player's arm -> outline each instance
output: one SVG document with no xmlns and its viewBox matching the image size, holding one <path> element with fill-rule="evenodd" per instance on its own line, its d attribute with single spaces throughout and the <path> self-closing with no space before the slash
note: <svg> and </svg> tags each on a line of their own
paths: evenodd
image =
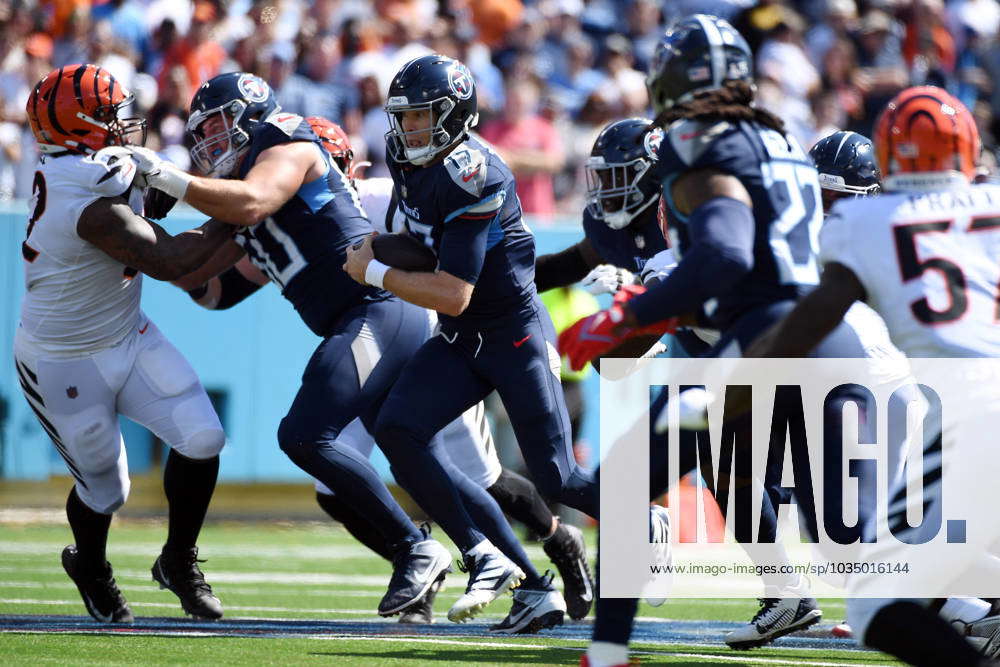
<svg viewBox="0 0 1000 667">
<path fill-rule="evenodd" d="M 585 238 L 576 244 L 559 252 L 538 256 L 535 265 L 535 280 L 537 291 L 541 292 L 558 287 L 564 287 L 580 281 L 593 269 L 599 265 L 606 263 L 593 247 L 589 239 Z"/>
<path fill-rule="evenodd" d="M 104 197 L 95 201 L 84 209 L 77 224 L 77 232 L 80 238 L 94 245 L 119 262 L 159 280 L 174 280 L 196 269 L 213 256 L 219 248 L 232 240 L 233 227 L 216 220 L 210 220 L 201 226 L 172 236 L 159 225 L 134 213 L 123 197 Z"/>
<path fill-rule="evenodd" d="M 223 310 L 231 308 L 255 293 L 268 282 L 267 276 L 253 265 L 248 258 L 243 257 L 237 263 L 205 282 L 189 288 L 182 284 L 174 283 L 186 290 L 189 296 L 199 305 L 210 310 Z"/>
<path fill-rule="evenodd" d="M 193 176 L 180 171 L 177 167 L 159 158 L 151 151 L 134 147 L 130 149 L 141 173 L 145 175 L 151 186 L 187 203 L 202 212 L 218 220 L 235 225 L 250 226 L 255 225 L 274 213 L 290 199 L 304 183 L 322 175 L 321 157 L 314 144 L 307 142 L 292 142 L 272 146 L 261 153 L 244 179 L 216 179 Z"/>
<path fill-rule="evenodd" d="M 731 289 L 753 268 L 753 249 L 755 226 L 750 195 L 736 177 L 716 169 L 689 170 L 674 182 L 672 192 L 676 208 L 688 218 L 688 228 L 691 245 L 673 271 L 664 279 L 645 293 L 633 299 L 624 307 L 625 326 L 643 325 L 698 311 L 704 302 Z"/>
<path fill-rule="evenodd" d="M 817 288 L 805 296 L 785 318 L 757 339 L 744 353 L 744 357 L 803 357 L 835 329 L 853 303 L 866 298 L 866 291 L 855 273 L 843 264 L 832 262 L 825 265 L 820 284 Z"/>
</svg>

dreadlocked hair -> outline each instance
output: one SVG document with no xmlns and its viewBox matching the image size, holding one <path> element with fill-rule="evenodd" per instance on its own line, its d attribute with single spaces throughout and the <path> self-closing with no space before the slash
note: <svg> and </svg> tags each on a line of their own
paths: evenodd
<svg viewBox="0 0 1000 667">
<path fill-rule="evenodd" d="M 740 121 L 752 121 L 781 133 L 785 133 L 785 126 L 782 120 L 768 111 L 752 106 L 754 92 L 750 82 L 735 80 L 726 80 L 720 88 L 695 93 L 690 100 L 675 105 L 661 112 L 654 121 L 654 126 L 666 127 L 675 121 L 681 119 L 710 121 L 715 120 Z"/>
</svg>

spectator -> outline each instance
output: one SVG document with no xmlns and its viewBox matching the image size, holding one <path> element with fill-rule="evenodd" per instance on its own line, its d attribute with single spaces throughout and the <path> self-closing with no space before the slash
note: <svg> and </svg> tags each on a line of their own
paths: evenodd
<svg viewBox="0 0 1000 667">
<path fill-rule="evenodd" d="M 857 33 L 859 67 L 855 75 L 854 84 L 864 97 L 864 111 L 862 124 L 857 130 L 869 137 L 876 117 L 892 97 L 908 85 L 909 80 L 901 50 L 901 27 L 885 12 L 872 8 L 863 17 Z"/>
<path fill-rule="evenodd" d="M 953 39 L 944 24 L 944 8 L 942 0 L 914 0 L 911 17 L 906 26 L 905 38 L 903 44 L 903 53 L 906 63 L 910 70 L 910 85 L 932 84 L 943 87 L 947 86 L 947 80 L 954 69 L 956 57 L 955 44 Z"/>
<path fill-rule="evenodd" d="M 210 79 L 219 73 L 222 65 L 227 59 L 227 54 L 220 44 L 214 39 L 213 33 L 217 18 L 215 6 L 207 1 L 200 1 L 196 3 L 188 34 L 182 39 L 174 43 L 164 58 L 162 69 L 158 77 L 158 82 L 162 87 L 167 72 L 174 66 L 179 64 L 187 70 L 189 80 L 196 86 Z"/>
<path fill-rule="evenodd" d="M 129 48 L 127 44 L 116 37 L 109 21 L 103 20 L 94 24 L 90 36 L 90 52 L 85 61 L 99 65 L 108 71 L 127 89 L 132 90 L 136 71 L 136 56 Z"/>
<path fill-rule="evenodd" d="M 88 61 L 91 23 L 90 14 L 84 9 L 78 9 L 69 15 L 61 36 L 55 40 L 52 60 L 55 68 L 76 63 L 82 63 Z"/>
<path fill-rule="evenodd" d="M 803 144 L 808 143 L 814 131 L 808 98 L 819 90 L 820 80 L 819 74 L 807 58 L 802 44 L 803 21 L 799 15 L 787 8 L 781 8 L 781 17 L 760 48 L 757 58 L 757 73 L 758 83 L 762 80 L 770 80 L 782 91 L 777 106 L 767 108 L 786 121 L 789 131 Z"/>
<path fill-rule="evenodd" d="M 594 56 L 593 47 L 589 39 L 581 34 L 567 40 L 567 71 L 564 78 L 558 78 L 550 82 L 561 105 L 574 118 L 578 117 L 586 101 L 593 92 L 607 83 L 607 77 L 593 67 Z"/>
<path fill-rule="evenodd" d="M 145 64 L 150 55 L 149 33 L 141 10 L 134 0 L 109 0 L 103 4 L 95 6 L 91 12 L 91 20 L 95 23 L 102 21 L 108 21 L 116 38 L 123 41 L 130 52 L 136 54 L 139 59 L 137 64 L 141 65 Z"/>
<path fill-rule="evenodd" d="M 635 61 L 634 66 L 641 71 L 648 71 L 650 60 L 663 32 L 659 5 L 653 0 L 631 0 L 628 5 L 627 16 L 627 28 L 626 35 L 633 48 L 633 53 Z"/>
<path fill-rule="evenodd" d="M 855 30 L 858 16 L 857 7 L 855 0 L 829 0 L 824 21 L 816 24 L 807 31 L 805 39 L 806 46 L 810 60 L 815 67 L 821 68 L 827 51 L 838 41 L 849 38 L 850 34 Z"/>
<path fill-rule="evenodd" d="M 518 196 L 525 214 L 537 216 L 544 221 L 551 221 L 556 211 L 553 186 L 553 175 L 561 169 L 564 163 L 563 148 L 553 124 L 538 114 L 540 93 L 538 84 L 529 78 L 508 82 L 505 108 L 502 117 L 484 126 L 481 133 L 485 139 L 493 144 L 512 171 L 516 179 Z"/>
<path fill-rule="evenodd" d="M 290 75 L 276 94 L 282 109 L 303 116 L 321 116 L 341 125 L 348 134 L 357 134 L 360 128 L 360 116 L 358 110 L 358 94 L 354 88 L 333 80 L 341 59 L 339 39 L 329 34 L 313 41 L 302 56 L 303 73 Z"/>
<path fill-rule="evenodd" d="M 604 72 L 617 88 L 621 101 L 623 116 L 641 115 L 649 105 L 648 95 L 643 74 L 632 67 L 633 61 L 631 45 L 626 37 L 620 34 L 612 34 L 607 37 L 604 43 L 605 60 L 604 65 Z"/>
</svg>

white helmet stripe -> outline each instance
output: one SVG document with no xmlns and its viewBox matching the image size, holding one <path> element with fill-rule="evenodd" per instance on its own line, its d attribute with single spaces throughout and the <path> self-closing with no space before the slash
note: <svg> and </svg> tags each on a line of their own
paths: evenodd
<svg viewBox="0 0 1000 667">
<path fill-rule="evenodd" d="M 724 41 L 717 25 L 707 16 L 702 14 L 698 14 L 694 16 L 700 24 L 709 42 L 713 87 L 720 87 L 726 75 L 726 61 L 724 51 Z"/>
<path fill-rule="evenodd" d="M 840 151 L 846 142 L 851 136 L 855 134 L 853 131 L 845 131 L 835 153 L 833 160 L 835 163 L 839 155 Z"/>
</svg>

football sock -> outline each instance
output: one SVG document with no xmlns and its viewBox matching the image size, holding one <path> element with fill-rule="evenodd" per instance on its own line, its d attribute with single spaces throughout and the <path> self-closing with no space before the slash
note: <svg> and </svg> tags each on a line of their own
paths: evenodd
<svg viewBox="0 0 1000 667">
<path fill-rule="evenodd" d="M 595 601 L 595 617 L 592 634 L 592 642 L 606 642 L 614 645 L 627 646 L 631 635 L 634 619 L 638 610 L 638 598 L 614 598 L 598 597 Z M 596 581 L 595 592 L 600 590 L 600 578 L 601 562 L 599 559 L 596 566 Z"/>
<path fill-rule="evenodd" d="M 355 510 L 342 501 L 337 495 L 316 492 L 316 500 L 320 507 L 333 519 L 342 524 L 351 535 L 365 546 L 380 556 L 388 560 L 392 560 L 393 553 L 382 534 L 376 529 L 368 518 Z"/>
<path fill-rule="evenodd" d="M 535 534 L 544 538 L 552 535 L 553 515 L 532 482 L 515 472 L 503 468 L 499 477 L 487 490 L 505 513 L 523 524 Z"/>
<path fill-rule="evenodd" d="M 67 518 L 74 536 L 75 545 L 77 550 L 80 569 L 86 571 L 103 571 L 106 561 L 106 546 L 112 515 L 99 513 L 86 506 L 80 499 L 74 486 L 67 499 L 66 508 Z"/>
<path fill-rule="evenodd" d="M 591 667 L 615 667 L 628 664 L 628 649 L 627 645 L 616 644 L 608 642 L 598 641 L 593 641 L 587 649 L 587 656 L 590 663 Z"/>
<path fill-rule="evenodd" d="M 980 664 L 983 658 L 949 623 L 930 610 L 913 602 L 899 601 L 890 604 L 878 611 L 871 620 L 864 638 L 864 643 L 899 658 L 909 664 L 928 667 L 943 665 L 954 667 L 974 666 Z"/>
<path fill-rule="evenodd" d="M 195 546 L 214 491 L 219 469 L 219 457 L 215 456 L 207 459 L 191 459 L 171 450 L 165 463 L 163 485 L 168 504 L 168 534 L 164 550 L 183 551 Z"/>
</svg>

